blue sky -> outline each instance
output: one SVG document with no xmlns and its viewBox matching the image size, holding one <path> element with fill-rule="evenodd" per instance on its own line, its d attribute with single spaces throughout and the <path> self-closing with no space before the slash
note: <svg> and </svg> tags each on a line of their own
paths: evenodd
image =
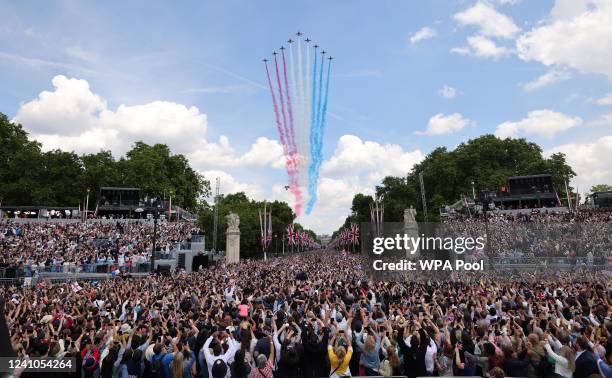
<svg viewBox="0 0 612 378">
<path fill-rule="evenodd" d="M 545 151 L 571 152 L 574 165 L 578 168 L 577 186 L 612 181 L 612 173 L 607 166 L 612 157 L 612 99 L 611 94 L 612 67 L 612 6 L 604 0 L 516 0 L 448 1 L 436 0 L 424 2 L 398 1 L 267 1 L 101 2 L 97 4 L 72 1 L 43 2 L 25 1 L 0 3 L 4 21 L 0 33 L 0 110 L 23 124 L 47 148 L 59 147 L 88 153 L 105 147 L 120 156 L 134 140 L 165 141 L 192 160 L 192 164 L 210 179 L 220 175 L 224 191 L 245 190 L 256 197 L 292 200 L 282 188 L 286 181 L 261 59 L 300 30 L 334 55 L 330 93 L 328 127 L 325 134 L 320 200 L 312 215 L 298 219 L 323 233 L 335 229 L 345 217 L 355 191 L 370 190 L 384 174 L 402 174 L 432 149 L 441 145 L 451 148 L 472 137 L 497 131 L 500 136 L 526 137 L 540 144 Z M 109 130 L 113 137 L 99 138 Z"/>
</svg>

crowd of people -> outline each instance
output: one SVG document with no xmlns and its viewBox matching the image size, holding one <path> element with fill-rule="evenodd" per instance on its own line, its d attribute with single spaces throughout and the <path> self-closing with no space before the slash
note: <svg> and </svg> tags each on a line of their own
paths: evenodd
<svg viewBox="0 0 612 378">
<path fill-rule="evenodd" d="M 136 270 L 140 265 L 148 264 L 153 249 L 153 222 L 125 221 L 108 221 L 92 220 L 88 222 L 21 222 L 5 219 L 0 222 L 0 267 L 16 270 L 15 276 L 20 277 L 34 275 L 37 271 L 48 270 L 57 272 L 78 270 L 96 272 L 98 266 L 108 268 L 113 267 L 126 271 Z M 176 222 L 158 222 L 156 240 L 156 251 L 168 251 L 178 242 L 188 240 L 200 230 L 191 224 Z"/>
<path fill-rule="evenodd" d="M 65 375 L 85 377 L 268 377 L 337 377 L 364 375 L 448 376 L 533 377 L 610 377 L 612 360 L 611 281 L 605 274 L 579 270 L 538 275 L 523 273 L 513 277 L 483 273 L 441 277 L 425 273 L 399 281 L 371 281 L 362 269 L 360 256 L 348 254 L 330 256 L 331 251 L 315 251 L 264 261 L 245 261 L 228 266 L 220 265 L 189 274 L 175 272 L 171 277 L 123 278 L 108 281 L 53 284 L 41 280 L 34 288 L 6 284 L 1 290 L 6 302 L 5 311 L 13 349 L 21 356 L 75 357 L 78 365 L 77 372 Z"/>
<path fill-rule="evenodd" d="M 500 262 L 540 262 L 547 258 L 549 262 L 562 261 L 574 265 L 605 265 L 612 252 L 612 211 L 608 209 L 587 209 L 571 212 L 557 212 L 541 209 L 533 212 L 511 214 L 499 213 L 487 214 L 486 219 L 481 213 L 477 216 L 457 216 L 445 222 L 441 230 L 445 235 L 470 235 L 474 237 L 487 236 L 487 246 L 483 254 Z"/>
<path fill-rule="evenodd" d="M 425 272 L 376 280 L 365 270 L 363 256 L 329 249 L 295 254 L 265 261 L 244 261 L 230 265 L 219 264 L 190 274 L 176 270 L 169 276 L 156 274 L 143 277 L 124 276 L 107 280 L 52 282 L 42 277 L 33 281 L 6 281 L 0 288 L 11 347 L 18 357 L 75 358 L 76 368 L 73 373 L 52 373 L 47 376 L 108 378 L 149 377 L 169 378 L 405 376 L 570 377 L 612 377 L 612 281 L 606 271 L 578 265 L 569 270 L 457 272 Z M 152 223 L 98 221 L 67 223 L 40 222 L 22 223 L 4 219 L 0 224 L 0 259 L 5 266 L 14 266 L 30 273 L 42 268 L 95 264 L 115 265 L 127 270 L 141 258 L 147 262 L 153 247 Z M 466 217 L 446 222 L 444 232 L 471 234 L 483 232 L 500 247 L 496 254 L 514 249 L 533 256 L 565 253 L 568 257 L 577 240 L 587 243 L 588 251 L 602 257 L 611 249 L 611 211 L 582 211 L 568 214 L 536 213 L 524 215 L 496 215 L 481 219 Z M 200 232 L 190 223 L 159 223 L 156 246 L 164 251 Z"/>
</svg>

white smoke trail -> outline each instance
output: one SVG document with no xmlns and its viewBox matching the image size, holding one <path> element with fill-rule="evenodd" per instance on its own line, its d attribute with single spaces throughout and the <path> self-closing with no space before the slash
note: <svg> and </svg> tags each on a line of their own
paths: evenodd
<svg viewBox="0 0 612 378">
<path fill-rule="evenodd" d="M 306 158 L 304 162 L 305 179 L 304 184 L 306 188 L 309 181 L 309 168 L 311 156 L 310 145 L 311 113 L 311 81 L 310 76 L 311 72 L 310 63 L 310 44 L 306 44 L 306 64 L 305 75 L 306 89 L 304 94 L 305 98 L 303 105 L 304 122 L 303 133 L 305 153 Z M 306 194 L 308 190 L 304 190 L 303 193 Z M 304 197 L 306 202 L 308 200 Z"/>
<path fill-rule="evenodd" d="M 304 96 L 303 69 L 302 41 L 300 36 L 297 37 L 298 71 L 298 96 L 299 117 L 296 123 L 298 126 L 296 133 L 298 141 L 298 146 L 299 170 L 298 183 L 300 187 L 304 187 L 308 176 L 307 168 L 304 164 L 304 162 L 307 158 L 308 151 L 305 149 L 304 128 L 308 126 L 303 122 L 307 115 L 304 111 L 304 105 L 305 101 Z"/>
</svg>

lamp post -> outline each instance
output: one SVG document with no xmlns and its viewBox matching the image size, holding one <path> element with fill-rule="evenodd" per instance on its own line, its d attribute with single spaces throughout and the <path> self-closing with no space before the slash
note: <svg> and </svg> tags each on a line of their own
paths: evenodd
<svg viewBox="0 0 612 378">
<path fill-rule="evenodd" d="M 278 247 L 277 238 L 277 234 L 274 234 L 274 238 L 275 250 L 275 255 L 278 255 Z"/>
<path fill-rule="evenodd" d="M 88 216 L 88 211 L 89 205 L 88 207 L 89 199 L 90 189 L 88 186 L 87 191 L 86 201 L 85 218 L 85 222 L 87 222 Z"/>
<path fill-rule="evenodd" d="M 153 241 L 151 257 L 151 265 L 150 270 L 152 274 L 155 270 L 155 258 L 156 248 L 157 230 L 157 226 L 159 215 L 159 209 L 157 201 L 155 203 L 155 207 L 153 211 L 154 224 L 153 237 Z"/>
</svg>

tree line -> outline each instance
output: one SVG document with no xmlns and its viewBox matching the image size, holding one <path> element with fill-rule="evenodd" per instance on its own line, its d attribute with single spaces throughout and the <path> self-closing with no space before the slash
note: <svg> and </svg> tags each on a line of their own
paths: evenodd
<svg viewBox="0 0 612 378">
<path fill-rule="evenodd" d="M 217 250 L 226 250 L 226 237 L 227 221 L 226 216 L 230 213 L 237 213 L 240 218 L 241 257 L 263 257 L 262 247 L 260 243 L 261 234 L 259 213 L 264 210 L 264 202 L 249 199 L 243 191 L 233 194 L 221 195 L 219 199 Z M 296 216 L 292 209 L 286 202 L 275 201 L 265 203 L 266 209 L 272 213 L 272 241 L 267 250 L 269 254 L 276 251 L 280 254 L 283 249 L 283 242 L 285 253 L 290 250 L 287 242 L 286 227 L 293 222 Z M 214 206 L 205 203 L 199 213 L 199 223 L 204 231 L 206 238 L 207 250 L 212 246 L 214 223 Z M 314 240 L 318 239 L 314 231 L 305 228 L 298 223 L 294 223 L 295 230 L 304 231 Z"/>
<path fill-rule="evenodd" d="M 210 182 L 192 168 L 184 155 L 172 153 L 166 144 L 149 145 L 139 141 L 122 157 L 115 158 L 109 150 L 80 155 L 60 150 L 43 151 L 39 142 L 32 140 L 20 124 L 12 123 L 5 114 L 0 113 L 0 190 L 0 205 L 43 206 L 84 206 L 87 189 L 90 189 L 90 210 L 94 209 L 99 196 L 99 188 L 108 186 L 140 188 L 141 196 L 172 198 L 172 203 L 197 213 L 199 224 L 206 236 L 207 248 L 211 248 L 214 207 L 205 200 L 211 196 Z M 225 250 L 226 215 L 233 211 L 240 216 L 241 243 L 242 257 L 254 257 L 261 253 L 259 238 L 260 232 L 258 211 L 263 208 L 264 202 L 249 199 L 244 192 L 220 196 L 217 250 Z M 282 251 L 283 237 L 287 251 L 285 228 L 295 220 L 295 215 L 287 202 L 267 202 L 267 208 L 272 210 L 272 227 L 274 237 L 268 251 Z M 306 230 L 296 223 L 294 229 L 307 232 L 313 240 L 318 240 L 313 230 Z"/>
<path fill-rule="evenodd" d="M 136 142 L 126 155 L 116 159 L 109 150 L 96 153 L 79 155 L 73 152 L 62 151 L 58 149 L 44 152 L 39 142 L 30 139 L 27 133 L 20 124 L 12 123 L 5 114 L 0 113 L 0 203 L 7 205 L 61 206 L 83 206 L 88 187 L 90 191 L 90 211 L 94 208 L 99 195 L 99 188 L 105 186 L 136 187 L 140 188 L 142 196 L 157 197 L 172 196 L 173 203 L 195 211 L 204 196 L 210 196 L 210 184 L 203 176 L 190 167 L 188 160 L 181 154 L 172 154 L 168 146 L 164 144 L 149 145 L 142 142 Z"/>
<path fill-rule="evenodd" d="M 452 204 L 463 196 L 472 197 L 472 184 L 478 194 L 482 190 L 498 189 L 506 185 L 507 177 L 548 173 L 552 175 L 553 184 L 560 197 L 565 197 L 565 183 L 570 181 L 576 174 L 567 163 L 564 154 L 556 153 L 547 158 L 543 154 L 542 149 L 536 144 L 523 139 L 500 139 L 493 135 L 484 135 L 460 144 L 453 151 L 443 147 L 436 148 L 417 164 L 404 177 L 386 176 L 375 189 L 375 195 L 382 198 L 384 209 L 384 220 L 390 222 L 403 222 L 403 210 L 411 206 L 417 209 L 417 221 L 423 221 L 423 216 L 419 175 L 422 171 L 426 195 L 426 202 L 429 222 L 439 220 L 439 209 L 445 205 Z M 350 215 L 346 218 L 345 223 L 333 234 L 334 238 L 339 231 L 353 223 L 370 222 L 370 206 L 374 200 L 372 195 L 358 193 L 353 197 Z"/>
</svg>

